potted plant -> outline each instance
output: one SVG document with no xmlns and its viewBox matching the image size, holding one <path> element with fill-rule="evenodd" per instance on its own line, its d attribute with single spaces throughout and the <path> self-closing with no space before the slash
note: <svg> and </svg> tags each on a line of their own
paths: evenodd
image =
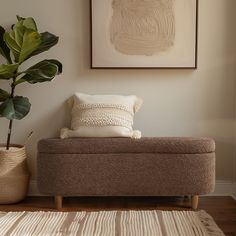
<svg viewBox="0 0 236 236">
<path fill-rule="evenodd" d="M 21 65 L 32 57 L 50 49 L 52 47 L 58 43 L 58 37 L 48 32 L 39 33 L 35 22 L 33 18 L 24 18 L 17 16 L 17 21 L 8 32 L 4 28 L 0 26 L 0 55 L 5 60 L 5 64 L 0 64 L 0 80 L 8 80 L 10 84 L 10 89 L 8 92 L 0 87 L 0 116 L 9 120 L 9 130 L 7 135 L 6 144 L 0 144 L 0 203 L 2 204 L 13 203 L 22 200 L 25 196 L 27 192 L 29 179 L 29 172 L 27 168 L 25 148 L 24 145 L 11 144 L 12 125 L 14 119 L 21 120 L 29 113 L 31 105 L 27 97 L 19 96 L 15 94 L 16 87 L 21 84 L 26 83 L 32 84 L 50 81 L 57 75 L 62 73 L 62 65 L 58 60 L 52 59 L 48 59 L 41 61 L 25 70 L 21 70 Z"/>
</svg>

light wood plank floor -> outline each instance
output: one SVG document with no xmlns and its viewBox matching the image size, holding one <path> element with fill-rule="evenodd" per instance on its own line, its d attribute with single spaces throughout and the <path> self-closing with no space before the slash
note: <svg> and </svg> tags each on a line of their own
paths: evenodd
<svg viewBox="0 0 236 236">
<path fill-rule="evenodd" d="M 128 210 L 132 209 L 141 210 L 153 209 L 166 210 L 191 210 L 190 205 L 189 199 L 181 197 L 88 197 L 82 197 L 78 198 L 65 198 L 63 202 L 63 211 L 80 211 L 82 210 L 87 211 L 110 210 Z M 228 236 L 236 236 L 236 201 L 231 197 L 219 197 L 211 196 L 209 197 L 200 197 L 199 209 L 202 209 L 208 212 L 214 219 L 219 226 L 224 232 Z M 54 204 L 54 199 L 51 197 L 29 197 L 20 203 L 12 205 L 0 205 L 0 211 L 55 211 Z"/>
</svg>

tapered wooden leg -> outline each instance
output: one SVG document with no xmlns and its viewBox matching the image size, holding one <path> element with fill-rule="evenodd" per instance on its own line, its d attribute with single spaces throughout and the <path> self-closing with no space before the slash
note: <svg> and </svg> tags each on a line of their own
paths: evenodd
<svg viewBox="0 0 236 236">
<path fill-rule="evenodd" d="M 61 195 L 57 195 L 53 198 L 55 198 L 55 201 L 56 209 L 59 210 L 62 208 L 62 204 L 63 198 Z"/>
<path fill-rule="evenodd" d="M 199 196 L 197 195 L 193 196 L 192 196 L 191 202 L 192 200 L 192 207 L 195 211 L 198 207 Z"/>
</svg>

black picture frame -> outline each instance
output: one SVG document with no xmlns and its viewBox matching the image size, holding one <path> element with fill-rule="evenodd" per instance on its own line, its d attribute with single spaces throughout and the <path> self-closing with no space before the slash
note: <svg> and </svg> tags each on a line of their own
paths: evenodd
<svg viewBox="0 0 236 236">
<path fill-rule="evenodd" d="M 194 62 L 190 65 L 184 66 L 186 65 L 178 66 L 174 66 L 176 65 L 170 66 L 144 66 L 140 65 L 134 66 L 106 65 L 97 65 L 97 64 L 94 60 L 94 48 L 100 46 L 93 42 L 97 41 L 96 40 L 96 36 L 94 33 L 94 26 L 93 22 L 97 20 L 93 15 L 94 9 L 94 3 L 95 1 L 100 2 L 105 0 L 90 0 L 90 33 L 91 31 L 90 50 L 91 54 L 90 61 L 90 65 L 91 69 L 197 69 L 198 63 L 198 15 L 199 1 L 197 0 L 191 0 L 195 6 L 194 13 L 195 15 L 194 20 L 195 18 L 194 32 L 195 34 L 193 46 L 194 48 L 194 52 L 193 59 L 194 57 Z"/>
</svg>

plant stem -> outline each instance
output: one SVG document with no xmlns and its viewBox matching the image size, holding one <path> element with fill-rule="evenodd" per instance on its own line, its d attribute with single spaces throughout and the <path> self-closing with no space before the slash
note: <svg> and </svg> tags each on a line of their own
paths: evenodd
<svg viewBox="0 0 236 236">
<path fill-rule="evenodd" d="M 13 120 L 10 120 L 9 125 L 8 132 L 7 141 L 7 145 L 6 149 L 9 150 L 10 144 L 11 135 L 12 127 Z"/>
<path fill-rule="evenodd" d="M 12 129 L 13 120 L 12 118 L 9 122 L 8 134 L 7 138 L 7 142 L 6 149 L 9 150 L 11 137 Z M 13 98 L 14 96 L 15 87 L 14 83 L 16 79 L 16 77 L 14 77 L 13 80 L 13 82 L 11 86 L 11 96 L 9 97 Z"/>
</svg>

